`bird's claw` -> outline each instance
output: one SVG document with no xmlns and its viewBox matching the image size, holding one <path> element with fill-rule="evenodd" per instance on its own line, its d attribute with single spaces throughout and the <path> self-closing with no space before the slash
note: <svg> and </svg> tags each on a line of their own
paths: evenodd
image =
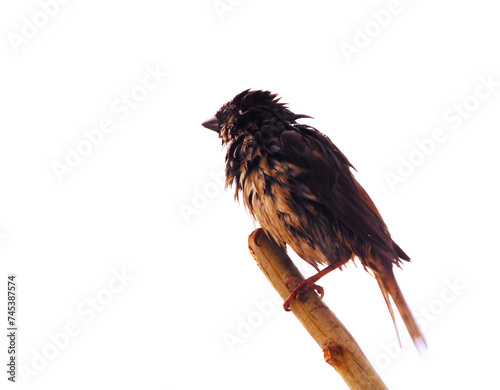
<svg viewBox="0 0 500 390">
<path fill-rule="evenodd" d="M 307 279 L 305 280 L 298 281 L 294 279 L 289 279 L 286 283 L 288 287 L 291 285 L 295 285 L 288 298 L 284 301 L 283 307 L 285 311 L 291 311 L 290 306 L 292 299 L 296 298 L 302 301 L 303 297 L 303 293 L 308 292 L 306 291 L 313 289 L 322 299 L 324 295 L 324 289 L 320 286 L 315 284 Z"/>
</svg>

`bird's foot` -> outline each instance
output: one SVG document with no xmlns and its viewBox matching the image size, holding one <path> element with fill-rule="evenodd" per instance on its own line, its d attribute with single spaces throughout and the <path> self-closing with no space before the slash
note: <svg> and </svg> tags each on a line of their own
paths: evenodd
<svg viewBox="0 0 500 390">
<path fill-rule="evenodd" d="M 291 311 L 290 307 L 291 301 L 295 298 L 302 300 L 303 298 L 303 293 L 307 292 L 307 291 L 312 289 L 318 293 L 322 299 L 324 295 L 324 290 L 321 286 L 314 284 L 315 280 L 312 278 L 308 279 L 299 281 L 294 279 L 287 280 L 287 286 L 295 285 L 288 298 L 284 301 L 283 307 L 285 311 Z"/>
</svg>

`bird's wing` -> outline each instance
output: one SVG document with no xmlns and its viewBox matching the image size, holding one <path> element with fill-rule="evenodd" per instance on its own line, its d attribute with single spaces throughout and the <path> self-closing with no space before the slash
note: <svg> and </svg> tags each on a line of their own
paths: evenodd
<svg viewBox="0 0 500 390">
<path fill-rule="evenodd" d="M 315 194 L 333 224 L 339 221 L 363 242 L 379 253 L 395 258 L 407 256 L 393 242 L 386 226 L 373 202 L 366 192 L 356 180 L 349 169 L 353 167 L 347 159 L 329 139 L 317 130 L 307 126 L 300 125 L 291 127 L 280 134 L 280 140 L 285 160 L 299 168 L 302 173 L 298 179 Z"/>
</svg>

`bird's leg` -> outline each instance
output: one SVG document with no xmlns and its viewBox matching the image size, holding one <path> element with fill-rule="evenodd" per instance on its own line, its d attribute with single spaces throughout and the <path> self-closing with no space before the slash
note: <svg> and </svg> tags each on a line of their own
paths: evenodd
<svg viewBox="0 0 500 390">
<path fill-rule="evenodd" d="M 323 299 L 324 294 L 324 290 L 322 287 L 315 284 L 318 280 L 330 272 L 339 267 L 339 264 L 335 263 L 328 266 L 314 275 L 308 278 L 297 283 L 297 280 L 288 280 L 287 285 L 292 283 L 297 284 L 291 292 L 289 296 L 285 301 L 283 305 L 285 311 L 291 311 L 290 306 L 291 301 L 298 296 L 300 299 L 300 294 L 313 288 Z"/>
</svg>

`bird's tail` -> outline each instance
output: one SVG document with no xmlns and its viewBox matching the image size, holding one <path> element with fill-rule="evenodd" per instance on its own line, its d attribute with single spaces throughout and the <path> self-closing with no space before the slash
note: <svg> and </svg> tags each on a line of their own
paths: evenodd
<svg viewBox="0 0 500 390">
<path fill-rule="evenodd" d="M 399 335 L 395 320 L 394 314 L 389 297 L 390 296 L 394 302 L 416 347 L 420 351 L 428 346 L 424 337 L 419 328 L 408 306 L 398 285 L 394 275 L 392 269 L 382 274 L 375 271 L 374 273 L 383 295 L 391 315 L 398 337 L 400 343 Z"/>
</svg>

